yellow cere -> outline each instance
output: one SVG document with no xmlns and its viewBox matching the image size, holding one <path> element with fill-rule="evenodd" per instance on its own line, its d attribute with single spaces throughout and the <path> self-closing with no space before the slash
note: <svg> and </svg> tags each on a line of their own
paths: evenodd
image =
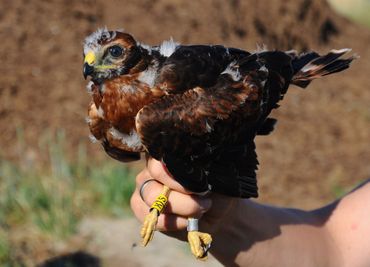
<svg viewBox="0 0 370 267">
<path fill-rule="evenodd" d="M 90 64 L 88 65 L 92 65 L 95 61 L 95 54 L 91 51 L 87 53 L 85 57 L 84 62 Z"/>
</svg>

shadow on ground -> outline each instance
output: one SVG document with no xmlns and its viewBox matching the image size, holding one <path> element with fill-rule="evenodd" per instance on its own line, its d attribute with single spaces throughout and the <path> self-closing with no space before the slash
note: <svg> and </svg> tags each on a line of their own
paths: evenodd
<svg viewBox="0 0 370 267">
<path fill-rule="evenodd" d="M 76 252 L 67 254 L 56 257 L 51 258 L 40 264 L 36 266 L 38 267 L 102 267 L 101 262 L 99 258 L 88 253 L 82 251 L 78 251 Z"/>
</svg>

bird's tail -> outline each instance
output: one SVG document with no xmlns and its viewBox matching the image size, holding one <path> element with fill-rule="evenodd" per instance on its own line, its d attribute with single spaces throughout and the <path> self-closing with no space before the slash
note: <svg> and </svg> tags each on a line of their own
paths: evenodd
<svg viewBox="0 0 370 267">
<path fill-rule="evenodd" d="M 328 54 L 321 56 L 315 52 L 308 53 L 299 55 L 293 52 L 287 52 L 292 58 L 292 66 L 294 71 L 294 75 L 291 81 L 291 83 L 303 88 L 307 87 L 310 82 L 315 79 L 327 75 L 334 73 L 339 72 L 348 68 L 351 62 L 359 56 L 354 55 L 348 58 L 342 59 L 341 58 L 343 55 L 351 51 L 351 49 L 345 48 L 338 50 L 331 50 Z"/>
</svg>

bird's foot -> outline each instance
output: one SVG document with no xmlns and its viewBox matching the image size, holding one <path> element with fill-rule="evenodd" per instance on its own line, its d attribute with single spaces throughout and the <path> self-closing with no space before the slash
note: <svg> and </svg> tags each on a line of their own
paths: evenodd
<svg viewBox="0 0 370 267">
<path fill-rule="evenodd" d="M 152 209 L 149 214 L 145 217 L 141 231 L 142 243 L 143 246 L 146 246 L 152 239 L 153 238 L 156 227 L 158 220 L 159 213 L 158 212 L 156 209 Z"/>
<path fill-rule="evenodd" d="M 188 241 L 192 252 L 195 257 L 200 260 L 207 260 L 208 255 L 208 251 L 211 246 L 212 238 L 210 234 L 197 231 L 189 231 L 188 234 Z"/>
<path fill-rule="evenodd" d="M 162 213 L 168 201 L 168 195 L 169 197 L 170 190 L 167 186 L 163 186 L 162 192 L 161 193 L 156 199 L 152 205 L 150 211 L 150 213 L 145 217 L 143 225 L 141 230 L 142 244 L 144 246 L 145 246 L 152 240 L 156 227 L 158 220 L 159 215 Z"/>
</svg>

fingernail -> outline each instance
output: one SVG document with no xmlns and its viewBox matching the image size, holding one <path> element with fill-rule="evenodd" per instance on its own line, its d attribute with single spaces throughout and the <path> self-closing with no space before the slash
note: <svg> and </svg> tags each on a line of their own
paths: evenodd
<svg viewBox="0 0 370 267">
<path fill-rule="evenodd" d="M 206 212 L 211 208 L 212 204 L 212 200 L 209 198 L 203 198 L 199 201 L 201 212 L 204 213 Z"/>
</svg>

